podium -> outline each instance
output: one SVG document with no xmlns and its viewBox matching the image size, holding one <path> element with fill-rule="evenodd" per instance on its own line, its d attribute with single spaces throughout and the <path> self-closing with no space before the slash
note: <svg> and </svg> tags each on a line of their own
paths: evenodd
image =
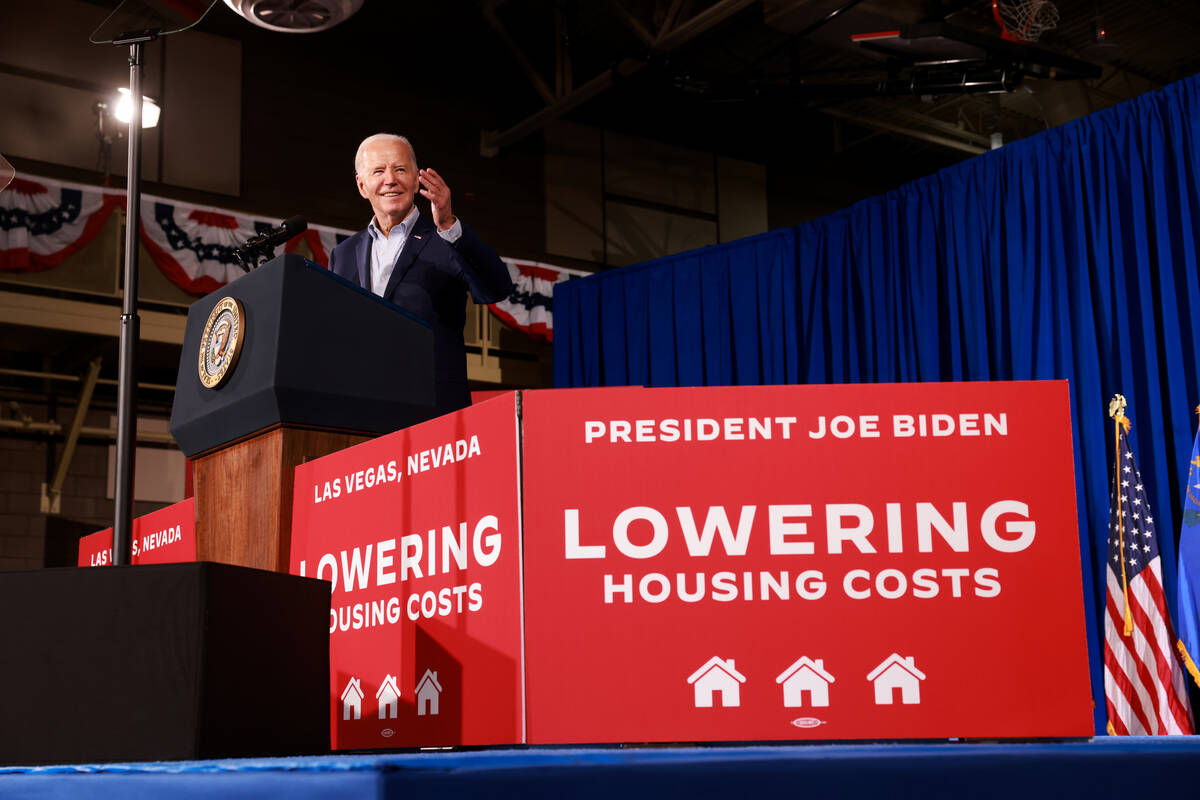
<svg viewBox="0 0 1200 800">
<path fill-rule="evenodd" d="M 197 559 L 285 572 L 288 568 L 294 467 L 301 463 L 435 416 L 432 328 L 423 321 L 297 255 L 283 255 L 194 303 L 189 310 L 169 430 L 192 463 L 196 504 Z"/>
</svg>

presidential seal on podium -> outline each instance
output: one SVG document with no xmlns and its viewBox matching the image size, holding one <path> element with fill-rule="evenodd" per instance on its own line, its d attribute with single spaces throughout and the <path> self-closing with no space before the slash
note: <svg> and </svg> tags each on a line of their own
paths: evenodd
<svg viewBox="0 0 1200 800">
<path fill-rule="evenodd" d="M 244 339 L 244 309 L 239 300 L 226 296 L 212 309 L 202 334 L 198 365 L 199 378 L 204 387 L 212 389 L 218 388 L 232 372 L 238 360 Z"/>
</svg>

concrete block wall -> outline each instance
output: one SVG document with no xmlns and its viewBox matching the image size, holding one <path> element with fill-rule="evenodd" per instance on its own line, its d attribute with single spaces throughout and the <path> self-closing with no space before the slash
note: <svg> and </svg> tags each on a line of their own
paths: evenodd
<svg viewBox="0 0 1200 800">
<path fill-rule="evenodd" d="M 62 451 L 62 439 L 35 438 L 0 430 L 0 571 L 36 569 L 43 567 L 46 542 L 47 515 L 41 511 L 42 484 L 49 482 Z M 63 485 L 59 516 L 95 530 L 112 526 L 114 503 L 107 497 L 108 443 L 93 440 L 80 442 L 77 446 Z M 36 421 L 46 421 L 47 407 L 23 402 L 22 410 Z M 108 427 L 110 412 L 90 412 L 86 421 L 87 426 Z M 162 508 L 166 503 L 139 502 L 134 503 L 134 515 L 139 516 Z M 63 408 L 55 415 L 59 423 L 68 426 L 74 413 L 74 408 Z"/>
<path fill-rule="evenodd" d="M 43 566 L 44 532 L 44 517 L 40 511 L 40 487 L 45 471 L 45 444 L 36 441 L 8 436 L 0 436 L 0 570 L 13 570 L 37 568 Z"/>
</svg>

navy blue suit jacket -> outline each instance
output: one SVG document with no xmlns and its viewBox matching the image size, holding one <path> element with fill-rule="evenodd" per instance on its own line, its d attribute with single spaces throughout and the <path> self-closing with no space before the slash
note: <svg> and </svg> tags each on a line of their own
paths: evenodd
<svg viewBox="0 0 1200 800">
<path fill-rule="evenodd" d="M 506 266 L 496 253 L 476 236 L 466 224 L 462 223 L 462 236 L 453 244 L 443 240 L 429 216 L 421 213 L 401 251 L 382 297 L 431 324 L 433 329 L 437 407 L 440 415 L 471 404 L 467 381 L 463 334 L 467 291 L 480 304 L 492 303 L 506 298 L 514 288 Z M 365 228 L 336 246 L 330 255 L 329 268 L 336 274 L 370 291 L 371 237 Z"/>
</svg>

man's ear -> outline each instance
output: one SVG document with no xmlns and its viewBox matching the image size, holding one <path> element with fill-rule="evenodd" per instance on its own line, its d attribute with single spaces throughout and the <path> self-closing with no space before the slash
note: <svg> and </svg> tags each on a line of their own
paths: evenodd
<svg viewBox="0 0 1200 800">
<path fill-rule="evenodd" d="M 356 172 L 355 179 L 355 183 L 357 187 L 361 197 L 365 199 L 369 199 L 369 196 L 365 189 L 364 184 L 360 176 Z"/>
</svg>

